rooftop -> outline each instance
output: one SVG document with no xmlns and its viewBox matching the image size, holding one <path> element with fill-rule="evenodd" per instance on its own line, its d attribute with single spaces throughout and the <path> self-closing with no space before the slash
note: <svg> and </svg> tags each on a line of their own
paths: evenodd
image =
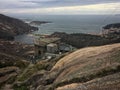
<svg viewBox="0 0 120 90">
<path fill-rule="evenodd" d="M 53 38 L 40 38 L 39 40 L 42 42 L 48 43 L 46 44 L 52 43 L 61 39 L 59 38 L 54 37 L 56 38 L 51 37 Z"/>
<path fill-rule="evenodd" d="M 47 45 L 51 43 L 53 43 L 60 40 L 60 38 L 54 37 L 42 37 L 40 38 L 35 38 L 34 43 L 37 45 L 43 46 Z"/>
<path fill-rule="evenodd" d="M 51 43 L 46 46 L 52 47 L 57 46 L 57 44 Z"/>
</svg>

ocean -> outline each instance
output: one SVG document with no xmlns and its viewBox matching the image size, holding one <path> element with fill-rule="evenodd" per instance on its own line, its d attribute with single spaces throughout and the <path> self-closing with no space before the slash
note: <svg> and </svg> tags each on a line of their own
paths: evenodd
<svg viewBox="0 0 120 90">
<path fill-rule="evenodd" d="M 84 33 L 97 34 L 101 33 L 102 27 L 103 27 L 108 24 L 115 23 L 120 23 L 120 16 L 118 15 L 35 15 L 31 16 L 27 15 L 29 16 L 20 16 L 16 18 L 18 18 L 29 21 L 36 21 L 34 20 L 41 21 L 49 21 L 53 23 L 51 23 L 43 24 L 39 26 L 36 26 L 40 29 L 38 31 L 32 32 L 32 34 L 36 33 L 43 34 L 51 34 L 55 32 L 59 32 L 74 33 Z M 25 34 L 23 35 L 19 35 L 15 37 L 15 41 L 19 41 L 20 42 L 29 44 L 33 44 L 33 39 L 34 37 L 30 34 Z"/>
</svg>

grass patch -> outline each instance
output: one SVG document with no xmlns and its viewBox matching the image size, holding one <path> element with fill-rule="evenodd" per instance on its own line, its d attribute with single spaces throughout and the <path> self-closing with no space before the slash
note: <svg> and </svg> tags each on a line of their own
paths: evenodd
<svg viewBox="0 0 120 90">
<path fill-rule="evenodd" d="M 0 68 L 2 68 L 10 66 L 15 66 L 20 68 L 23 69 L 27 67 L 29 63 L 28 62 L 24 62 L 20 60 L 13 61 L 11 60 L 9 60 L 7 61 L 2 62 L 1 60 L 0 64 Z"/>
<path fill-rule="evenodd" d="M 113 61 L 118 62 L 120 63 L 120 51 L 119 51 L 115 53 L 111 56 L 111 60 L 115 60 Z"/>
<path fill-rule="evenodd" d="M 18 77 L 18 81 L 24 81 L 28 79 L 33 75 L 39 71 L 42 70 L 48 71 L 51 70 L 51 69 L 59 59 L 65 56 L 66 55 L 61 55 L 61 56 L 49 61 L 41 61 L 28 68 L 28 70 L 20 77 Z M 51 80 L 50 81 L 51 83 Z M 49 82 L 49 81 L 48 80 L 48 82 Z"/>
<path fill-rule="evenodd" d="M 20 77 L 18 77 L 18 81 L 25 81 L 26 80 L 36 72 L 37 72 L 37 69 L 32 67 L 30 68 Z"/>
<path fill-rule="evenodd" d="M 16 79 L 15 75 L 14 77 L 13 75 L 7 82 L 7 84 L 11 84 L 14 83 L 14 82 Z"/>
<path fill-rule="evenodd" d="M 26 86 L 28 85 L 21 85 L 19 86 L 15 84 L 13 87 L 14 90 L 28 90 L 30 89 Z"/>
<path fill-rule="evenodd" d="M 29 67 L 27 71 L 20 77 L 18 77 L 18 81 L 24 81 L 31 77 L 31 76 L 41 70 L 47 70 L 49 66 L 49 64 L 47 63 L 40 63 L 36 64 L 32 65 L 34 66 Z"/>
<path fill-rule="evenodd" d="M 29 62 L 25 62 L 18 60 L 17 60 L 14 65 L 22 69 L 25 68 L 29 65 Z"/>
<path fill-rule="evenodd" d="M 49 64 L 50 63 L 46 62 L 44 63 L 39 63 L 34 65 L 34 69 L 35 68 L 38 70 L 48 70 Z"/>
</svg>

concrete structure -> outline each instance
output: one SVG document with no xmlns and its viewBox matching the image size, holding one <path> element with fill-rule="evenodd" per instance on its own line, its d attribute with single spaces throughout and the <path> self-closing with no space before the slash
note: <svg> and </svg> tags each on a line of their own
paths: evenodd
<svg viewBox="0 0 120 90">
<path fill-rule="evenodd" d="M 60 42 L 60 38 L 55 37 L 51 37 L 48 35 L 39 35 L 41 36 L 37 36 L 37 39 L 36 37 L 34 41 L 35 49 L 35 56 L 41 56 L 42 57 L 47 51 L 51 53 L 55 53 L 58 49 L 58 47 Z"/>
<path fill-rule="evenodd" d="M 58 51 L 58 45 L 54 43 L 51 43 L 47 45 L 47 52 L 50 53 L 57 53 Z"/>
</svg>

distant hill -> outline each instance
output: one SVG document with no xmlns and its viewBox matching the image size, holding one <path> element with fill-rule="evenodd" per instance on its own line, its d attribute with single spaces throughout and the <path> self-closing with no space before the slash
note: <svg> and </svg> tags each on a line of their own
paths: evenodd
<svg viewBox="0 0 120 90">
<path fill-rule="evenodd" d="M 38 30 L 38 28 L 31 26 L 25 23 L 21 20 L 7 16 L 6 16 L 2 14 L 0 14 L 0 38 L 9 40 L 10 38 L 10 40 L 14 39 L 14 36 L 17 35 L 27 33 L 32 31 L 33 30 Z"/>
<path fill-rule="evenodd" d="M 120 23 L 112 23 L 114 24 L 109 24 L 103 27 L 102 35 L 105 37 L 109 39 L 116 39 L 120 40 Z"/>
<path fill-rule="evenodd" d="M 120 28 L 120 23 L 112 23 L 114 24 L 109 24 L 103 27 L 105 29 L 116 28 Z"/>
<path fill-rule="evenodd" d="M 53 37 L 57 37 L 61 38 L 61 41 L 71 45 L 77 48 L 81 48 L 91 46 L 97 46 L 104 45 L 112 43 L 116 43 L 120 42 L 120 39 L 114 38 L 116 39 L 111 39 L 111 40 L 107 38 L 103 37 L 99 35 L 93 35 L 89 34 L 79 33 L 68 34 L 63 32 L 64 33 L 60 32 L 56 32 L 52 34 Z"/>
<path fill-rule="evenodd" d="M 52 23 L 53 22 L 45 21 L 32 21 L 28 24 L 33 25 L 39 25 L 48 23 Z"/>
</svg>

